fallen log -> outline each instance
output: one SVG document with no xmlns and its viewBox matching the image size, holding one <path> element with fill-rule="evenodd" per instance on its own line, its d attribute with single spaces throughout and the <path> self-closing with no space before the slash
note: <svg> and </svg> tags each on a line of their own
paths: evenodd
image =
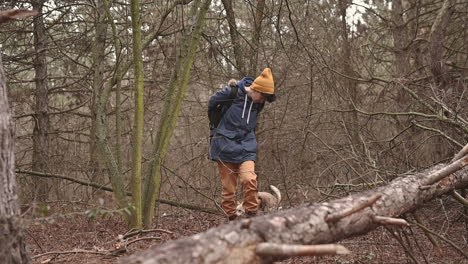
<svg viewBox="0 0 468 264">
<path fill-rule="evenodd" d="M 213 228 L 205 232 L 164 244 L 122 259 L 119 263 L 143 263 L 147 264 L 166 263 L 269 263 L 273 261 L 273 257 L 256 254 L 257 246 L 265 242 L 270 243 L 295 245 L 313 245 L 331 243 L 347 238 L 367 233 L 383 224 L 396 224 L 405 222 L 392 220 L 419 207 L 430 200 L 450 192 L 455 189 L 468 186 L 468 156 L 464 156 L 450 164 L 440 164 L 417 174 L 399 177 L 395 179 L 387 185 L 332 201 L 310 204 L 303 206 L 239 221 Z M 440 180 L 440 175 L 448 171 L 452 172 Z M 436 177 L 438 182 L 432 183 Z"/>
</svg>

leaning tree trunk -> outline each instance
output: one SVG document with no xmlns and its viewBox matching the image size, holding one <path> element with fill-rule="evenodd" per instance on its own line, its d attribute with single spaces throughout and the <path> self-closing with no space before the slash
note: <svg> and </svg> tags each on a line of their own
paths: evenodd
<svg viewBox="0 0 468 264">
<path fill-rule="evenodd" d="M 428 201 L 455 189 L 468 185 L 468 168 L 461 169 L 468 164 L 468 156 L 465 152 L 465 156 L 449 165 L 439 164 L 430 169 L 411 176 L 398 177 L 388 185 L 333 201 L 308 205 L 254 218 L 235 222 L 231 224 L 217 227 L 200 234 L 167 243 L 163 245 L 123 259 L 120 263 L 250 263 L 270 263 L 273 259 L 269 257 L 260 257 L 260 248 L 267 246 L 264 242 L 280 244 L 299 244 L 306 245 L 323 244 L 366 233 L 385 223 L 394 222 L 406 222 L 394 218 L 411 211 Z"/>
<path fill-rule="evenodd" d="M 21 230 L 20 215 L 14 167 L 15 158 L 14 153 L 14 140 L 13 125 L 8 101 L 5 77 L 0 56 L 0 263 L 4 264 L 17 263 L 28 263 L 30 262 Z M 12 19 L 24 17 L 37 13 L 24 10 L 7 10 L 5 11 L 0 11 L 0 23 L 6 22 Z"/>
</svg>

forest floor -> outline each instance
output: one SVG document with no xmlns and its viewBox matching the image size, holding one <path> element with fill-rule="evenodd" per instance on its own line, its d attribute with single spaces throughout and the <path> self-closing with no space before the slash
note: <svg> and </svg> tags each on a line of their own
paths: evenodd
<svg viewBox="0 0 468 264">
<path fill-rule="evenodd" d="M 87 213 L 73 213 L 85 211 L 87 206 L 65 204 L 60 206 L 56 205 L 46 211 L 49 216 L 40 218 L 26 218 L 27 227 L 25 235 L 29 251 L 34 263 L 117 263 L 122 256 L 127 256 L 167 241 L 198 233 L 227 222 L 225 218 L 221 216 L 173 208 L 169 208 L 159 219 L 154 229 L 161 229 L 128 237 L 126 241 L 131 241 L 125 251 L 112 255 L 108 252 L 116 252 L 119 246 L 119 236 L 126 234 L 128 230 L 121 216 L 117 214 L 104 214 L 99 210 L 88 209 Z M 338 242 L 348 248 L 352 253 L 348 255 L 320 257 L 298 257 L 277 263 L 332 263 L 347 264 L 370 263 L 435 263 L 468 264 L 467 254 L 468 250 L 468 229 L 465 225 L 462 208 L 452 203 L 452 206 L 443 206 L 443 210 L 437 205 L 422 209 L 418 211 L 430 229 L 444 236 L 449 242 L 436 238 L 442 250 L 437 251 L 421 230 L 417 227 L 405 228 L 401 235 L 404 246 L 385 228 L 381 227 L 365 235 Z M 449 244 L 454 243 L 458 250 Z"/>
</svg>

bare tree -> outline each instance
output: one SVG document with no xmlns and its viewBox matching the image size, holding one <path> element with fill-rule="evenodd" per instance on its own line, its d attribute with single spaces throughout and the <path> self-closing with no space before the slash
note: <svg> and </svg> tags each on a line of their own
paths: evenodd
<svg viewBox="0 0 468 264">
<path fill-rule="evenodd" d="M 93 45 L 93 68 L 94 72 L 93 77 L 93 88 L 92 99 L 90 105 L 90 111 L 91 119 L 89 155 L 90 156 L 89 165 L 91 172 L 91 180 L 94 182 L 104 184 L 106 179 L 99 154 L 96 139 L 96 127 L 97 123 L 96 121 L 97 115 L 96 111 L 99 99 L 105 80 L 105 57 L 107 30 L 108 24 L 106 20 L 106 10 L 104 7 L 104 0 L 96 1 L 95 14 L 95 31 Z"/>
<path fill-rule="evenodd" d="M 34 171 L 47 172 L 49 169 L 49 131 L 50 127 L 49 116 L 49 98 L 48 77 L 46 55 L 47 47 L 46 31 L 42 15 L 34 18 L 34 47 L 36 52 L 34 61 L 35 75 L 35 82 L 36 86 L 35 93 L 35 109 L 34 120 L 33 143 L 33 155 L 32 168 Z M 47 200 L 49 193 L 48 183 L 42 179 L 36 179 L 36 188 L 33 189 L 35 193 L 34 198 L 39 201 L 43 201 Z M 41 13 L 45 0 L 36 0 L 32 2 L 33 8 Z"/>
<path fill-rule="evenodd" d="M 246 68 L 244 62 L 245 61 L 243 57 L 244 55 L 242 50 L 241 39 L 240 33 L 239 33 L 232 1 L 230 0 L 222 0 L 223 5 L 226 12 L 226 18 L 228 22 L 229 26 L 229 31 L 232 43 L 233 43 L 234 57 L 236 62 L 235 66 L 240 74 L 242 76 L 246 75 Z"/>
<path fill-rule="evenodd" d="M 143 139 L 144 109 L 144 83 L 144 72 L 142 52 L 141 18 L 140 15 L 140 4 L 139 0 L 131 0 L 131 7 L 132 28 L 133 36 L 133 59 L 135 79 L 134 89 L 135 93 L 135 106 L 132 151 L 132 177 L 131 181 L 132 191 L 132 203 L 133 207 L 132 218 L 132 226 L 135 228 L 142 228 L 142 161 L 143 149 L 142 145 Z"/>
</svg>

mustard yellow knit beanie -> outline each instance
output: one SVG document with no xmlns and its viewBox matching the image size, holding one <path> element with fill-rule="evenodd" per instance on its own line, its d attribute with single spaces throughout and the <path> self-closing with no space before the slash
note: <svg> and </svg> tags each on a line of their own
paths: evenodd
<svg viewBox="0 0 468 264">
<path fill-rule="evenodd" d="M 274 85 L 273 76 L 270 68 L 265 68 L 261 74 L 254 81 L 250 88 L 258 92 L 268 94 L 274 94 Z"/>
</svg>

